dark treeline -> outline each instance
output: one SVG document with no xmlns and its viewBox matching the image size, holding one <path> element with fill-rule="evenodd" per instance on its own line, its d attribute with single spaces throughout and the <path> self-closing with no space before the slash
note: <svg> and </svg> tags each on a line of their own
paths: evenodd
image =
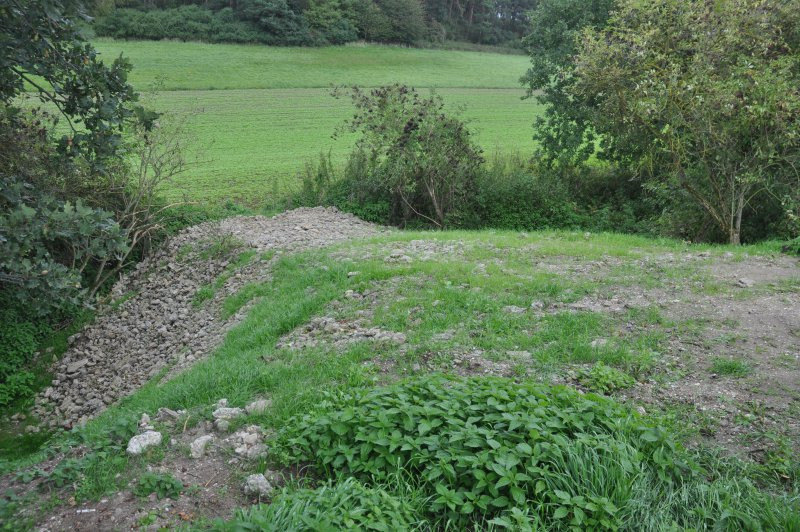
<svg viewBox="0 0 800 532">
<path fill-rule="evenodd" d="M 537 0 L 115 0 L 98 0 L 96 28 L 97 35 L 121 38 L 161 39 L 168 38 L 214 42 L 259 43 L 274 45 L 316 45 L 339 44 L 360 40 L 411 45 L 425 42 L 464 41 L 478 44 L 517 47 L 530 28 L 527 13 L 536 6 Z"/>
</svg>

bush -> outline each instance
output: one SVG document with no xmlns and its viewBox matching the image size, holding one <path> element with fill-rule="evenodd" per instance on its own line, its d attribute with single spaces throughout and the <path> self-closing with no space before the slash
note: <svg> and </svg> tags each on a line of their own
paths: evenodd
<svg viewBox="0 0 800 532">
<path fill-rule="evenodd" d="M 317 34 L 317 39 L 321 42 L 336 45 L 344 44 L 358 39 L 358 31 L 352 20 L 346 16 L 337 0 L 312 1 L 309 8 L 304 12 L 304 16 L 313 32 Z"/>
<path fill-rule="evenodd" d="M 247 509 L 239 509 L 230 523 L 217 523 L 213 529 L 223 531 L 256 530 L 296 531 L 305 530 L 411 530 L 420 524 L 416 506 L 380 488 L 369 488 L 351 477 L 340 482 L 327 484 L 315 489 L 300 489 L 288 490 L 276 496 L 270 505 L 260 504 Z"/>
<path fill-rule="evenodd" d="M 20 304 L 29 305 L 34 311 L 43 316 L 53 311 L 80 304 L 94 285 L 84 286 L 84 273 L 90 273 L 94 262 L 113 261 L 128 249 L 124 236 L 110 213 L 87 207 L 81 203 L 60 202 L 26 186 L 19 181 L 7 177 L 0 179 L 0 240 L 0 280 L 6 293 Z"/>
<path fill-rule="evenodd" d="M 800 60 L 796 50 L 800 25 L 799 0 L 764 4 L 756 0 L 731 0 L 717 4 L 694 0 L 677 3 L 665 0 L 621 0 L 605 28 L 585 31 L 567 77 L 562 71 L 557 78 L 570 78 L 566 91 L 568 98 L 560 102 L 564 120 L 574 121 L 571 109 L 584 109 L 586 116 L 585 128 L 599 135 L 600 155 L 636 173 L 653 188 L 667 193 L 680 188 L 708 217 L 731 244 L 740 244 L 745 210 L 759 190 L 776 196 L 797 186 L 800 144 Z"/>
<path fill-rule="evenodd" d="M 32 359 L 38 347 L 38 340 L 45 331 L 42 326 L 38 327 L 31 321 L 20 315 L 18 308 L 5 298 L 0 297 L 0 405 L 5 406 L 18 397 L 26 395 L 30 390 L 35 376 L 29 371 L 21 369 Z"/>
<path fill-rule="evenodd" d="M 237 8 L 236 16 L 242 20 L 252 23 L 261 33 L 261 42 L 271 45 L 311 45 L 320 43 L 315 43 L 304 17 L 291 9 L 285 0 L 243 0 Z"/>
<path fill-rule="evenodd" d="M 653 233 L 657 230 L 656 220 L 659 214 L 655 200 L 645 195 L 641 187 L 621 174 L 598 168 L 554 169 L 526 161 L 520 156 L 495 156 L 479 168 L 471 194 L 462 201 L 450 216 L 451 227 L 474 229 L 486 228 L 523 230 L 554 229 L 576 229 L 638 233 Z M 353 150 L 344 169 L 336 167 L 327 154 L 322 154 L 316 164 L 308 163 L 298 178 L 302 186 L 290 203 L 305 205 L 332 205 L 370 221 L 386 224 L 392 222 L 392 200 L 380 187 L 380 182 L 371 181 L 369 156 L 362 150 Z M 426 221 L 418 218 L 409 222 L 417 225 Z"/>
<path fill-rule="evenodd" d="M 499 524 L 516 519 L 512 508 L 529 513 L 526 519 L 544 526 L 560 523 L 583 527 L 619 527 L 622 512 L 630 497 L 635 479 L 649 472 L 666 485 L 680 479 L 689 469 L 674 444 L 660 429 L 648 426 L 628 410 L 598 396 L 582 395 L 567 388 L 517 383 L 497 378 L 447 379 L 434 375 L 383 388 L 329 395 L 317 410 L 285 429 L 282 438 L 298 460 L 311 462 L 323 473 L 355 477 L 367 482 L 387 482 L 397 475 L 408 475 L 429 500 L 425 507 L 429 518 L 461 527 L 481 519 Z"/>
<path fill-rule="evenodd" d="M 350 93 L 356 110 L 353 120 L 349 124 L 349 129 L 361 135 L 350 155 L 346 172 L 351 198 L 361 203 L 372 204 L 388 203 L 390 207 L 388 222 L 404 226 L 410 223 L 430 223 L 440 228 L 459 224 L 457 218 L 473 192 L 482 157 L 464 123 L 456 117 L 449 116 L 445 110 L 443 100 L 436 94 L 424 99 L 412 88 L 397 84 L 365 91 L 354 87 Z"/>
</svg>

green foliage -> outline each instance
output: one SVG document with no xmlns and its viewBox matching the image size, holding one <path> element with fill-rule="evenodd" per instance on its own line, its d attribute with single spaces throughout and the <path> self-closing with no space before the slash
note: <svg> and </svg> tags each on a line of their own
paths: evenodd
<svg viewBox="0 0 800 532">
<path fill-rule="evenodd" d="M 260 31 L 266 44 L 280 45 L 305 45 L 312 44 L 313 40 L 305 18 L 300 14 L 290 8 L 286 0 L 244 0 L 238 5 L 237 16 L 243 20 L 248 21 L 255 25 Z"/>
<path fill-rule="evenodd" d="M 277 495 L 269 505 L 261 504 L 237 511 L 235 517 L 227 523 L 217 522 L 213 529 L 218 531 L 267 530 L 296 531 L 307 530 L 412 530 L 421 525 L 417 507 L 406 500 L 379 488 L 367 487 L 352 477 L 339 482 L 326 484 L 314 489 L 288 489 Z"/>
<path fill-rule="evenodd" d="M 615 4 L 614 0 L 604 0 L 588 2 L 581 0 L 540 0 L 531 14 L 531 33 L 523 40 L 531 58 L 532 66 L 521 79 L 528 91 L 529 96 L 535 95 L 539 102 L 548 105 L 544 115 L 536 118 L 534 138 L 539 144 L 540 152 L 546 163 L 562 166 L 571 166 L 586 159 L 593 151 L 595 138 L 588 124 L 589 117 L 586 109 L 575 104 L 568 91 L 574 66 L 572 60 L 577 48 L 577 38 L 585 27 L 602 28 Z"/>
<path fill-rule="evenodd" d="M 800 236 L 782 247 L 782 252 L 787 254 L 796 255 L 800 256 Z"/>
<path fill-rule="evenodd" d="M 519 156 L 496 154 L 479 169 L 470 196 L 461 202 L 451 216 L 453 226 L 471 229 L 483 228 L 529 230 L 552 229 L 582 229 L 596 231 L 617 231 L 631 233 L 651 233 L 656 231 L 657 206 L 643 196 L 641 187 L 623 175 L 596 168 L 554 169 L 542 164 L 532 164 Z M 392 205 L 389 198 L 367 193 L 362 186 L 359 192 L 353 181 L 355 176 L 369 176 L 369 162 L 364 152 L 354 151 L 344 169 L 337 168 L 329 154 L 321 154 L 318 164 L 307 164 L 304 172 L 299 175 L 302 190 L 291 199 L 290 204 L 313 205 L 334 205 L 365 220 L 386 224 L 391 221 Z"/>
<path fill-rule="evenodd" d="M 341 10 L 341 3 L 337 0 L 317 0 L 310 2 L 309 8 L 303 13 L 317 40 L 330 44 L 337 45 L 357 40 L 358 36 L 358 30 L 352 19 Z"/>
<path fill-rule="evenodd" d="M 145 497 L 155 493 L 159 499 L 168 498 L 177 499 L 184 490 L 184 486 L 182 482 L 171 475 L 149 472 L 145 472 L 138 480 L 133 490 L 134 494 L 140 497 Z"/>
<path fill-rule="evenodd" d="M 513 517 L 511 508 L 530 508 L 532 523 L 611 528 L 620 526 L 621 510 L 628 502 L 635 478 L 648 472 L 667 485 L 680 479 L 689 469 L 675 445 L 659 428 L 649 427 L 624 408 L 597 396 L 582 396 L 570 389 L 528 384 L 516 384 L 505 379 L 485 378 L 450 380 L 435 376 L 408 381 L 389 387 L 330 395 L 315 411 L 289 426 L 281 436 L 299 460 L 309 461 L 325 472 L 385 483 L 395 474 L 409 475 L 417 482 L 423 494 L 431 498 L 425 508 L 430 519 L 464 525 L 480 517 L 500 523 Z"/>
<path fill-rule="evenodd" d="M 5 298 L 0 297 L 0 362 L 0 406 L 5 406 L 15 399 L 28 393 L 33 383 L 34 377 L 30 371 L 22 369 L 33 357 L 38 347 L 38 343 L 41 337 L 45 332 L 42 327 L 36 327 L 33 322 L 20 315 L 18 308 Z"/>
<path fill-rule="evenodd" d="M 597 362 L 591 368 L 579 370 L 577 374 L 577 381 L 585 388 L 593 392 L 607 394 L 623 389 L 630 388 L 635 384 L 635 380 L 628 374 L 615 368 L 607 366 L 601 362 Z"/>
<path fill-rule="evenodd" d="M 117 154 L 121 144 L 121 132 L 125 122 L 135 118 L 149 124 L 156 116 L 140 107 L 131 107 L 137 96 L 126 80 L 130 65 L 122 56 L 107 65 L 101 61 L 76 24 L 75 18 L 85 18 L 82 3 L 77 0 L 9 0 L 0 5 L 0 51 L 0 102 L 10 106 L 1 110 L 8 117 L 14 117 L 18 112 L 15 99 L 29 87 L 33 87 L 41 100 L 52 103 L 69 123 L 72 132 L 61 140 L 61 148 L 70 155 L 83 154 L 99 165 L 104 158 Z"/>
<path fill-rule="evenodd" d="M 404 225 L 414 221 L 433 224 L 441 228 L 456 221 L 452 218 L 467 201 L 472 192 L 482 158 L 480 150 L 474 144 L 469 131 L 461 120 L 446 113 L 443 100 L 436 94 L 424 99 L 413 89 L 400 85 L 391 85 L 367 91 L 353 87 L 351 95 L 356 111 L 348 126 L 350 131 L 360 135 L 350 156 L 345 174 L 349 183 L 350 192 L 359 203 L 386 203 L 390 205 L 389 222 Z"/>
<path fill-rule="evenodd" d="M 360 39 L 375 42 L 387 42 L 413 45 L 422 42 L 438 42 L 446 39 L 486 44 L 515 46 L 528 27 L 526 12 L 535 0 L 500 0 L 493 2 L 467 1 L 456 6 L 445 0 L 294 0 L 238 0 L 234 2 L 199 0 L 128 0 L 118 3 L 123 9 L 110 10 L 107 4 L 112 0 L 98 0 L 95 12 L 101 16 L 96 26 L 97 34 L 126 38 L 170 38 L 204 40 L 208 42 L 242 42 L 287 45 L 311 45 L 342 44 Z"/>
<path fill-rule="evenodd" d="M 128 249 L 128 244 L 111 214 L 105 211 L 88 207 L 79 201 L 74 204 L 57 200 L 15 177 L 2 175 L 0 179 L 0 246 L 0 281 L 5 292 L 20 305 L 27 305 L 36 313 L 43 316 L 51 312 L 83 303 L 86 290 L 83 274 L 94 262 L 113 261 Z"/>
<path fill-rule="evenodd" d="M 800 145 L 800 57 L 795 38 L 800 4 L 795 0 L 764 5 L 760 0 L 730 0 L 714 3 L 697 0 L 676 3 L 668 0 L 624 0 L 604 30 L 589 29 L 584 33 L 565 92 L 571 96 L 569 106 L 581 109 L 588 117 L 583 126 L 599 133 L 601 155 L 635 171 L 653 187 L 668 194 L 678 189 L 700 208 L 733 245 L 740 243 L 743 212 L 756 193 L 763 190 L 779 195 L 785 190 L 797 190 Z"/>
<path fill-rule="evenodd" d="M 149 39 L 158 40 L 162 39 L 199 40 L 215 43 L 266 43 L 265 36 L 253 25 L 243 21 L 234 19 L 230 9 L 215 13 L 197 6 L 182 6 L 174 9 L 143 11 L 132 9 L 116 9 L 96 21 L 93 27 L 97 35 L 125 39 Z"/>
<path fill-rule="evenodd" d="M 739 378 L 747 376 L 752 371 L 749 365 L 745 362 L 741 360 L 730 358 L 725 358 L 717 357 L 712 361 L 712 365 L 710 371 L 719 375 Z"/>
</svg>

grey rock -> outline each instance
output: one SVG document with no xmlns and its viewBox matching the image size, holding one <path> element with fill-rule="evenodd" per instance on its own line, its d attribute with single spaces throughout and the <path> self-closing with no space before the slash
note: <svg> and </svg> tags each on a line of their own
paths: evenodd
<svg viewBox="0 0 800 532">
<path fill-rule="evenodd" d="M 255 414 L 261 414 L 265 412 L 271 405 L 273 401 L 266 399 L 260 399 L 250 403 L 245 407 L 245 411 L 250 415 Z"/>
<path fill-rule="evenodd" d="M 128 454 L 134 455 L 138 455 L 145 451 L 148 448 L 155 446 L 160 445 L 162 441 L 162 435 L 160 432 L 152 431 L 148 431 L 131 438 L 128 443 L 127 450 Z"/>
<path fill-rule="evenodd" d="M 263 474 L 252 474 L 247 477 L 244 486 L 244 493 L 249 496 L 261 498 L 268 497 L 274 489 L 272 485 Z"/>
<path fill-rule="evenodd" d="M 219 312 L 220 301 L 213 300 L 198 308 L 192 305 L 194 295 L 200 287 L 215 280 L 230 263 L 229 257 L 200 258 L 199 254 L 217 239 L 227 236 L 258 252 L 273 250 L 279 255 L 285 251 L 297 251 L 326 246 L 349 239 L 376 235 L 384 229 L 333 209 L 320 207 L 296 209 L 271 218 L 261 216 L 237 217 L 190 227 L 171 238 L 117 282 L 110 294 L 114 300 L 134 291 L 137 295 L 117 309 L 102 307 L 95 321 L 81 332 L 70 337 L 68 352 L 50 369 L 55 376 L 50 392 L 43 390 L 36 398 L 36 413 L 45 425 L 70 428 L 82 419 L 90 419 L 118 400 L 134 392 L 153 376 L 167 369 L 167 380 L 207 356 L 219 345 L 228 329 L 245 317 L 247 308 L 227 320 L 222 319 Z M 224 294 L 231 294 L 246 284 L 265 280 L 274 260 L 254 261 L 236 272 L 224 285 Z M 294 228 L 300 226 L 309 228 L 298 233 Z M 182 346 L 189 346 L 189 350 L 182 354 Z"/>
<path fill-rule="evenodd" d="M 70 374 L 75 373 L 88 364 L 88 359 L 83 359 L 69 364 L 66 369 L 66 373 Z"/>
<path fill-rule="evenodd" d="M 245 412 L 240 408 L 236 407 L 232 408 L 228 407 L 220 407 L 215 410 L 211 415 L 216 419 L 222 419 L 229 420 L 241 416 Z"/>
<path fill-rule="evenodd" d="M 204 435 L 195 439 L 190 445 L 190 449 L 191 457 L 197 459 L 202 458 L 205 452 L 207 445 L 214 439 L 214 435 Z"/>
</svg>

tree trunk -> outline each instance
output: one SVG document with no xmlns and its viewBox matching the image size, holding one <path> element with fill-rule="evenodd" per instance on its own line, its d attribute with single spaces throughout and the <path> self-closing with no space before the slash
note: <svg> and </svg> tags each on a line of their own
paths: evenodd
<svg viewBox="0 0 800 532">
<path fill-rule="evenodd" d="M 740 239 L 742 215 L 743 213 L 745 192 L 744 190 L 739 193 L 736 203 L 736 207 L 732 217 L 729 233 L 729 243 L 733 245 L 740 245 L 741 243 Z"/>
</svg>

